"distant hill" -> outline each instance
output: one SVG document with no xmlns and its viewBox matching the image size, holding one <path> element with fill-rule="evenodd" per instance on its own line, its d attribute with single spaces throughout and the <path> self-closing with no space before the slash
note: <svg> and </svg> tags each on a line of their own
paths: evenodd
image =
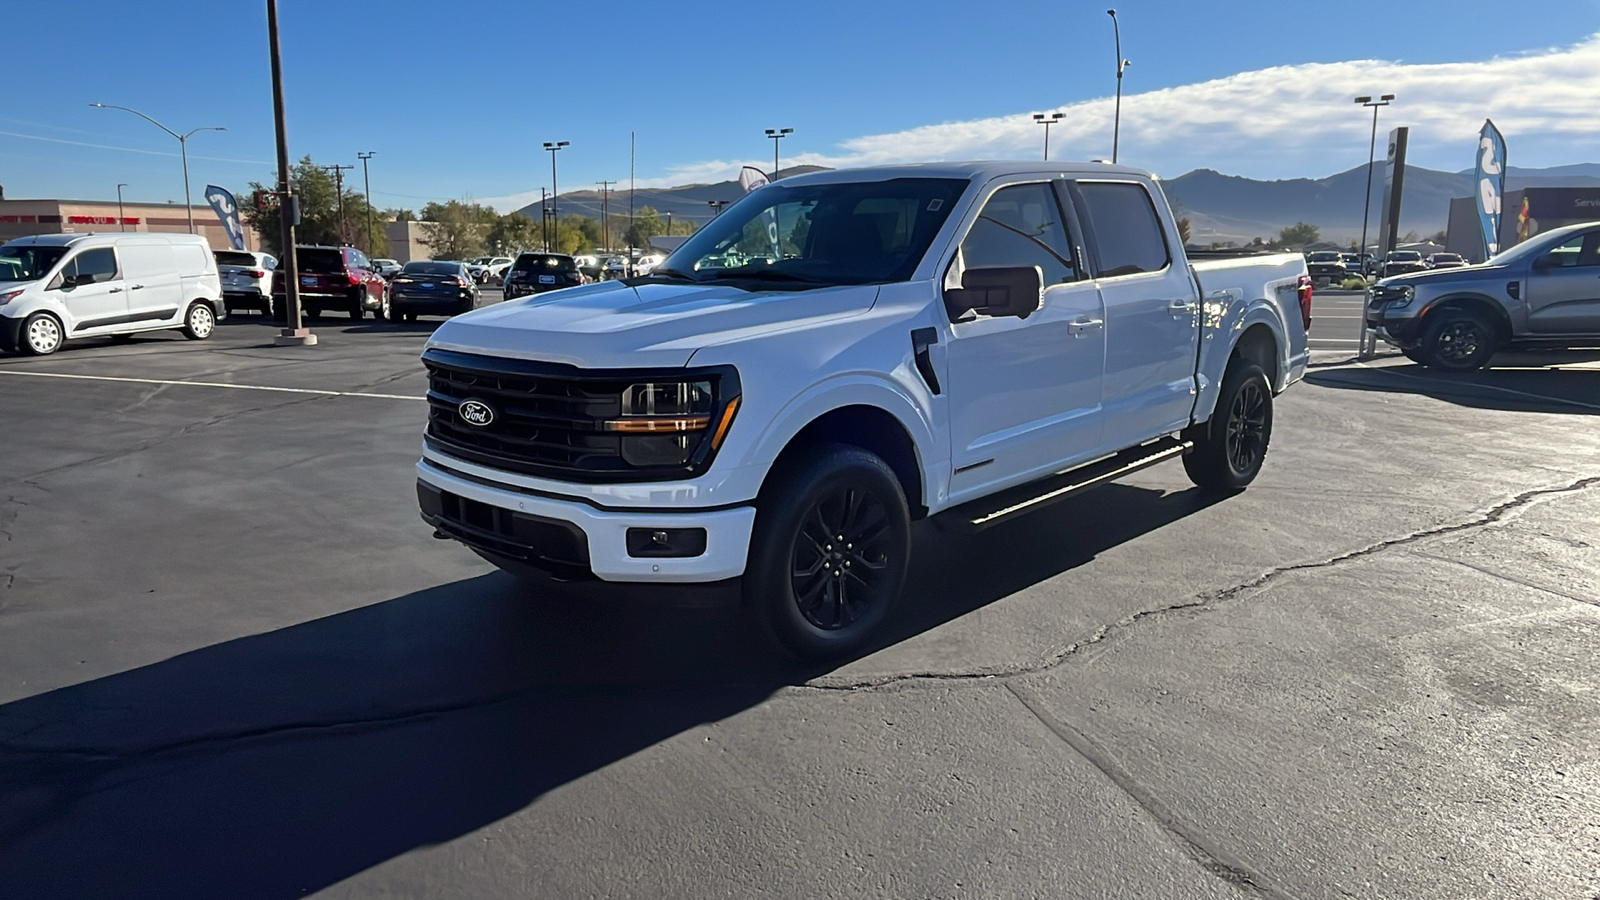
<svg viewBox="0 0 1600 900">
<path fill-rule="evenodd" d="M 1178 215 L 1191 218 L 1193 242 L 1204 243 L 1219 241 L 1247 242 L 1255 237 L 1272 238 L 1283 228 L 1301 221 L 1319 226 L 1326 240 L 1353 241 L 1361 232 L 1367 169 L 1364 165 L 1323 178 L 1261 181 L 1202 168 L 1162 183 Z M 1407 166 L 1400 230 L 1427 236 L 1445 229 L 1450 199 L 1473 195 L 1472 170 L 1452 173 Z M 709 184 L 696 184 L 664 189 L 640 189 L 632 195 L 637 208 L 648 205 L 679 220 L 706 221 L 714 215 L 708 201 L 734 201 L 743 193 L 736 180 Z M 1543 169 L 1508 168 L 1507 190 L 1531 186 L 1600 186 L 1600 164 L 1586 163 Z M 600 216 L 602 198 L 597 190 L 563 193 L 559 200 L 561 212 Z M 1375 237 L 1382 194 L 1383 166 L 1381 160 L 1373 169 L 1369 239 Z M 628 211 L 629 191 L 614 190 L 608 199 L 613 213 Z M 822 170 L 814 166 L 799 166 L 781 171 L 784 176 Z M 535 219 L 540 215 L 537 203 L 519 210 Z"/>
</svg>

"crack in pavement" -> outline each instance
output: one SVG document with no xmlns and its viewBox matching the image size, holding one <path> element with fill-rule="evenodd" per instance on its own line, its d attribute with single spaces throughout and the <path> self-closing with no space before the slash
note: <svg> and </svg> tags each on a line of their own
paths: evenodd
<svg viewBox="0 0 1600 900">
<path fill-rule="evenodd" d="M 1010 682 L 1003 686 L 1050 732 L 1101 773 L 1157 823 L 1198 864 L 1210 874 L 1234 886 L 1248 890 L 1258 896 L 1275 900 L 1288 900 L 1289 895 L 1269 882 L 1255 870 L 1202 835 L 1193 832 L 1154 794 L 1146 790 L 1085 734 L 1065 724 L 1045 711 L 1041 704 Z"/>
<path fill-rule="evenodd" d="M 1018 678 L 1050 671 L 1085 650 L 1147 619 L 1190 610 L 1212 608 L 1265 585 L 1287 574 L 1333 567 L 1421 541 L 1490 525 L 1541 498 L 1585 490 L 1600 484 L 1600 476 L 1589 476 L 1561 485 L 1525 491 L 1464 521 L 1434 527 L 1378 542 L 1324 559 L 1275 567 L 1257 576 L 1224 589 L 1196 594 L 1182 601 L 1134 613 L 1100 627 L 1087 637 L 1062 647 L 1035 663 L 949 672 L 934 671 L 903 673 L 835 682 L 819 679 L 792 686 L 795 691 L 846 692 L 882 689 L 912 682 L 952 682 Z"/>
<path fill-rule="evenodd" d="M 1414 555 L 1463 567 L 1487 576 L 1512 583 L 1543 593 L 1554 595 L 1579 604 L 1600 607 L 1600 600 L 1582 597 L 1545 585 L 1495 570 L 1467 561 L 1425 552 L 1418 550 L 1412 550 Z"/>
</svg>

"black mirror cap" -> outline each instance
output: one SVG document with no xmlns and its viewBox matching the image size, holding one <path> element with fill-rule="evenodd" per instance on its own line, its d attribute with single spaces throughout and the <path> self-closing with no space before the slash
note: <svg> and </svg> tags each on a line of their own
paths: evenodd
<svg viewBox="0 0 1600 900">
<path fill-rule="evenodd" d="M 962 275 L 962 288 L 945 290 L 945 301 L 953 318 L 970 311 L 993 317 L 1012 316 L 1025 319 L 1038 310 L 1042 302 L 1043 276 L 1039 266 L 969 268 Z"/>
</svg>

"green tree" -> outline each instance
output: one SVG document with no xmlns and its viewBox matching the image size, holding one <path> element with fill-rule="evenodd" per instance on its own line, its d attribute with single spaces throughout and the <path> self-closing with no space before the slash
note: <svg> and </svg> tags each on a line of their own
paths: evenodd
<svg viewBox="0 0 1600 900">
<path fill-rule="evenodd" d="M 343 224 L 341 228 L 339 194 L 334 177 L 307 155 L 291 166 L 291 183 L 298 199 L 301 218 L 296 230 L 296 241 L 301 244 L 352 245 L 363 248 L 372 256 L 384 256 L 388 250 L 388 242 L 381 224 L 389 219 L 375 213 L 372 220 L 372 240 L 370 246 L 367 240 L 367 205 L 364 195 L 351 189 L 343 192 Z M 281 256 L 281 216 L 276 198 L 269 195 L 277 183 L 274 176 L 272 187 L 253 180 L 241 200 L 244 220 L 260 234 L 264 249 Z M 252 200 L 258 196 L 269 197 L 269 202 L 258 208 Z"/>
<path fill-rule="evenodd" d="M 628 246 L 638 248 L 648 247 L 650 237 L 666 233 L 665 225 L 655 208 L 647 205 L 638 209 L 632 222 L 628 227 L 625 235 Z"/>
<path fill-rule="evenodd" d="M 1280 232 L 1278 243 L 1286 247 L 1297 247 L 1316 242 L 1320 239 L 1320 230 L 1317 226 L 1303 222 L 1297 222 L 1296 224 L 1285 228 Z"/>
<path fill-rule="evenodd" d="M 484 241 L 489 252 L 499 255 L 511 255 L 523 249 L 541 245 L 542 239 L 538 224 L 528 217 L 516 212 L 496 216 L 494 222 L 488 227 Z"/>
<path fill-rule="evenodd" d="M 422 210 L 422 243 L 427 246 L 433 258 L 444 260 L 464 260 L 483 255 L 486 234 L 490 226 L 484 219 L 494 217 L 492 210 L 486 215 L 483 207 L 457 200 L 452 200 L 442 204 L 430 201 Z"/>
</svg>

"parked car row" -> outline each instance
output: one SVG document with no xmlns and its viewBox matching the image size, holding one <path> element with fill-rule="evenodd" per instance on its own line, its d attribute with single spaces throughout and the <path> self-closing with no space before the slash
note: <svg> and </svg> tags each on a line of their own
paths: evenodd
<svg viewBox="0 0 1600 900">
<path fill-rule="evenodd" d="M 1348 277 L 1362 277 L 1373 275 L 1382 278 L 1411 272 L 1464 266 L 1468 264 L 1459 254 L 1446 252 L 1434 253 L 1425 257 L 1417 250 L 1396 250 L 1388 253 L 1380 265 L 1371 254 L 1333 251 L 1312 251 L 1305 255 L 1309 274 L 1318 286 L 1339 284 Z"/>
</svg>

